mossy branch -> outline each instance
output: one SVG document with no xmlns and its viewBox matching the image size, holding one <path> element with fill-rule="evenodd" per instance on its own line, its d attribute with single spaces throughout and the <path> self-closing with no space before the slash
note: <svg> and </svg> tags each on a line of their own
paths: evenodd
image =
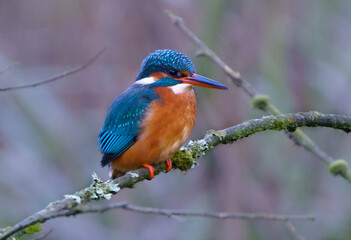
<svg viewBox="0 0 351 240">
<path fill-rule="evenodd" d="M 309 112 L 305 113 L 285 114 L 274 116 L 268 116 L 258 119 L 249 120 L 235 126 L 225 129 L 216 131 L 210 130 L 203 139 L 192 141 L 184 147 L 179 150 L 172 159 L 173 163 L 173 168 L 185 171 L 191 168 L 194 164 L 195 159 L 203 156 L 211 149 L 220 144 L 232 143 L 236 141 L 254 134 L 268 130 L 274 130 L 279 131 L 283 130 L 291 132 L 295 131 L 299 127 L 327 127 L 341 130 L 347 133 L 351 132 L 351 117 L 331 114 L 324 114 L 317 112 Z M 104 182 L 93 173 L 93 182 L 90 186 L 71 195 L 66 195 L 64 199 L 50 203 L 47 207 L 13 226 L 9 228 L 0 236 L 0 240 L 6 239 L 14 234 L 24 230 L 28 227 L 38 223 L 44 223 L 50 219 L 58 217 L 75 215 L 80 213 L 79 208 L 85 204 L 94 200 L 105 199 L 110 199 L 112 195 L 117 194 L 122 188 L 130 188 L 139 182 L 149 178 L 149 173 L 147 169 L 142 168 L 131 172 L 117 179 Z M 350 173 L 347 162 L 343 160 L 338 160 L 329 165 L 331 174 L 339 175 L 351 182 Z M 155 176 L 166 169 L 166 165 L 164 162 L 155 165 Z"/>
</svg>

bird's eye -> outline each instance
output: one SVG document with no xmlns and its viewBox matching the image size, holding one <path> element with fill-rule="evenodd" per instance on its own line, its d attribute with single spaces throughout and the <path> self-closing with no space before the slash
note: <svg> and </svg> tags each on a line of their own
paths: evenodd
<svg viewBox="0 0 351 240">
<path fill-rule="evenodd" d="M 177 77 L 178 74 L 176 73 L 178 72 L 172 69 L 170 69 L 169 72 L 170 75 L 174 77 Z"/>
<path fill-rule="evenodd" d="M 179 78 L 183 77 L 183 75 L 180 71 L 176 71 L 176 70 L 171 69 L 168 71 L 169 75 L 173 76 L 171 77 Z"/>
</svg>

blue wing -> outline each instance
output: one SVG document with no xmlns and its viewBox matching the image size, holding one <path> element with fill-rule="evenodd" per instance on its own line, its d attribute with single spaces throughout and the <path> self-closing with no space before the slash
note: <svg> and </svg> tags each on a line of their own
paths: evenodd
<svg viewBox="0 0 351 240">
<path fill-rule="evenodd" d="M 104 155 L 101 161 L 101 165 L 104 166 L 108 164 L 113 160 L 119 156 L 134 144 L 137 140 L 138 135 L 140 131 L 140 125 L 152 100 L 158 99 L 158 95 L 153 90 L 153 89 L 147 86 L 138 84 L 134 84 L 115 99 L 110 107 L 103 127 L 98 138 L 99 149 Z"/>
</svg>

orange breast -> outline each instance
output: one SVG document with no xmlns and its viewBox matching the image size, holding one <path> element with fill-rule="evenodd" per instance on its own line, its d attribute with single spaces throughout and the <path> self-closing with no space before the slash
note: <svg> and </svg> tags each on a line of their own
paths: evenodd
<svg viewBox="0 0 351 240">
<path fill-rule="evenodd" d="M 157 100 L 151 103 L 146 116 L 142 124 L 142 130 L 136 143 L 134 144 L 125 152 L 110 164 L 111 170 L 117 169 L 124 172 L 141 167 L 144 162 L 150 164 L 165 160 L 173 155 L 187 139 L 194 125 L 196 117 L 196 98 L 193 90 L 180 94 L 176 94 L 170 89 L 166 87 L 160 87 L 155 89 L 155 92 L 159 95 L 162 100 Z"/>
</svg>

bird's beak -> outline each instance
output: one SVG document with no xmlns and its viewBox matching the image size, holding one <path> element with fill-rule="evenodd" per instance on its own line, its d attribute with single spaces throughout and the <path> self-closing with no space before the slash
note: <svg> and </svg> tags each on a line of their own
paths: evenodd
<svg viewBox="0 0 351 240">
<path fill-rule="evenodd" d="M 197 74 L 193 74 L 192 76 L 179 79 L 184 83 L 205 87 L 212 88 L 221 89 L 225 89 L 225 90 L 229 89 L 228 87 L 220 83 L 210 79 Z"/>
</svg>

